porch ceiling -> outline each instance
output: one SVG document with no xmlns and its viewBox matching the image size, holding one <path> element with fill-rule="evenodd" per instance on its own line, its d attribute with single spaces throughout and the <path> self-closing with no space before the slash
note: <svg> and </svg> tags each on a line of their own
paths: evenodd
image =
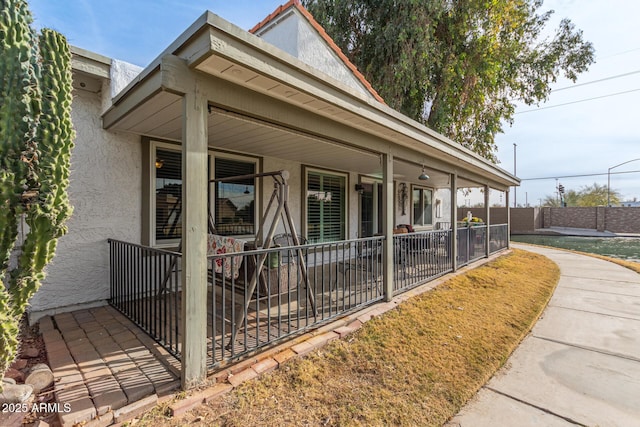
<svg viewBox="0 0 640 427">
<path fill-rule="evenodd" d="M 174 86 L 175 82 L 187 76 L 202 83 L 208 90 L 211 109 L 208 120 L 208 141 L 210 147 L 296 161 L 302 163 L 370 175 L 382 175 L 379 153 L 386 152 L 403 161 L 394 163 L 394 177 L 417 182 L 421 163 L 427 166 L 431 186 L 447 186 L 448 174 L 435 171 L 456 172 L 460 177 L 459 183 L 467 179 L 505 188 L 518 182 L 509 173 L 488 163 L 469 151 L 383 105 L 362 95 L 254 37 L 211 14 L 205 14 L 136 79 L 123 93 L 114 99 L 114 106 L 103 116 L 105 127 L 167 140 L 180 141 L 182 136 L 183 114 L 181 83 Z M 181 59 L 178 67 L 186 67 L 188 72 L 173 70 L 171 57 Z"/>
<path fill-rule="evenodd" d="M 294 161 L 307 165 L 353 172 L 374 177 L 382 177 L 382 168 L 378 154 L 279 126 L 244 117 L 212 107 L 208 121 L 208 139 L 210 148 Z M 180 141 L 182 133 L 182 97 L 165 91 L 156 94 L 132 114 L 123 119 L 120 125 L 131 132 L 163 140 Z M 419 164 L 396 161 L 394 165 L 394 177 L 399 180 L 418 183 L 417 178 L 421 171 Z M 449 181 L 448 174 L 427 168 L 430 179 L 426 185 L 436 187 L 448 186 Z"/>
</svg>

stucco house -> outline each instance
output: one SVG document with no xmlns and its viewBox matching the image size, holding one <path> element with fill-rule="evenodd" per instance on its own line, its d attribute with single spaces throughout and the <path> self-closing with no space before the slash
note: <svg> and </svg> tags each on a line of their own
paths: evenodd
<svg viewBox="0 0 640 427">
<path fill-rule="evenodd" d="M 72 158 L 70 195 L 75 210 L 41 290 L 33 298 L 29 314 L 33 322 L 42 316 L 112 303 L 181 360 L 183 385 L 196 383 L 211 369 L 322 323 L 452 271 L 471 260 L 504 249 L 508 244 L 508 223 L 492 224 L 487 203 L 486 222 L 476 227 L 457 226 L 456 208 L 458 188 L 481 188 L 487 201 L 491 190 L 503 192 L 508 206 L 508 188 L 520 182 L 513 175 L 439 134 L 391 109 L 297 0 L 292 0 L 247 32 L 207 11 L 144 69 L 73 47 L 74 102 L 72 116 L 78 136 Z M 241 242 L 245 251 L 233 254 L 211 251 L 211 234 L 224 244 Z"/>
</svg>

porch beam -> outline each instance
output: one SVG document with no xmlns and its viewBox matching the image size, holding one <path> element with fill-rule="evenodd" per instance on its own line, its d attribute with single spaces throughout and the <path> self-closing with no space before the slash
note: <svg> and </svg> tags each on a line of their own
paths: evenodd
<svg viewBox="0 0 640 427">
<path fill-rule="evenodd" d="M 130 96 L 122 98 L 113 98 L 113 105 L 102 115 L 102 125 L 104 129 L 109 129 L 115 126 L 132 112 L 161 91 L 161 75 L 158 69 L 150 73 L 148 77 L 139 83 L 135 92 Z"/>
<path fill-rule="evenodd" d="M 484 185 L 484 203 L 485 207 L 486 225 L 487 226 L 486 233 L 485 243 L 486 247 L 486 256 L 489 257 L 490 253 L 490 221 L 491 223 L 490 216 L 490 189 L 489 185 Z"/>
<path fill-rule="evenodd" d="M 458 245 L 457 244 L 457 179 L 457 173 L 452 173 L 451 176 L 451 225 L 452 235 L 450 245 L 450 252 L 452 256 L 452 270 L 455 271 L 457 270 Z"/>
<path fill-rule="evenodd" d="M 392 300 L 393 296 L 393 286 L 394 244 L 393 240 L 394 216 L 394 195 L 393 172 L 393 155 L 389 154 L 382 154 L 383 180 L 383 231 L 385 238 L 383 252 L 383 280 L 384 298 L 387 302 Z"/>
<path fill-rule="evenodd" d="M 201 81 L 202 88 L 211 93 L 210 102 L 212 106 L 240 115 L 247 115 L 258 122 L 263 122 L 287 129 L 373 153 L 388 153 L 399 159 L 417 159 L 427 156 L 429 167 L 443 171 L 460 173 L 463 178 L 473 181 L 482 182 L 490 180 L 490 184 L 498 188 L 514 184 L 510 181 L 501 180 L 496 174 L 486 172 L 447 152 L 440 152 L 421 141 L 415 140 L 411 146 L 394 144 L 390 146 L 390 142 L 398 142 L 381 136 L 372 134 L 365 129 L 349 126 L 334 119 L 249 89 L 216 77 L 212 76 Z M 163 78 L 163 87 L 170 88 L 170 80 Z"/>
<path fill-rule="evenodd" d="M 182 235 L 182 338 L 181 383 L 183 389 L 189 389 L 203 382 L 206 378 L 206 360 L 207 272 L 207 191 L 208 183 L 207 152 L 208 148 L 207 121 L 208 115 L 207 98 L 197 84 L 183 95 L 183 99 L 182 190 L 183 212 Z"/>
</svg>

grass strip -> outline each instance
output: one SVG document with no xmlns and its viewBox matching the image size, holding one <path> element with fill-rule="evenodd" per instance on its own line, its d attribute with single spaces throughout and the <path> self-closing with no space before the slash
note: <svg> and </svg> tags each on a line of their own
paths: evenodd
<svg viewBox="0 0 640 427">
<path fill-rule="evenodd" d="M 400 425 L 440 426 L 453 416 L 504 363 L 542 313 L 559 279 L 559 270 L 556 264 L 542 256 L 519 250 L 514 251 L 480 267 L 446 281 L 435 289 L 403 303 L 396 309 L 367 323 L 347 340 L 336 341 L 304 358 L 292 361 L 278 370 L 242 385 L 219 401 L 201 407 L 177 421 L 163 418 L 162 407 L 142 418 L 136 425 L 162 426 L 192 424 L 235 426 L 259 425 L 266 426 L 298 425 L 347 426 L 375 426 Z"/>
</svg>

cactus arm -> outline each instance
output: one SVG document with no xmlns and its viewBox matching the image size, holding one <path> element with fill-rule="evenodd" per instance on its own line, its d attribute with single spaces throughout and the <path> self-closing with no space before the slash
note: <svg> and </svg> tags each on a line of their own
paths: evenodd
<svg viewBox="0 0 640 427">
<path fill-rule="evenodd" d="M 66 232 L 65 222 L 72 212 L 67 193 L 69 182 L 70 156 L 75 136 L 70 115 L 72 96 L 71 73 L 71 54 L 65 37 L 51 29 L 43 29 L 39 38 L 42 71 L 40 85 L 42 92 L 42 108 L 37 135 L 39 144 L 38 175 L 39 188 L 37 200 L 26 207 L 26 222 L 30 230 L 25 240 L 19 260 L 19 268 L 12 272 L 9 288 L 13 298 L 14 314 L 20 317 L 24 312 L 29 300 L 38 289 L 45 275 L 44 269 L 54 256 L 58 238 Z"/>
<path fill-rule="evenodd" d="M 22 195 L 26 189 L 37 187 L 36 169 L 38 164 L 38 151 L 35 136 L 40 113 L 40 96 L 38 76 L 38 46 L 35 42 L 35 34 L 31 26 L 32 18 L 25 0 L 0 0 L 0 77 L 0 148 L 0 377 L 16 357 L 18 346 L 19 318 L 15 316 L 13 308 L 13 298 L 7 287 L 7 273 L 11 254 L 15 247 L 18 231 L 18 218 L 22 211 Z"/>
<path fill-rule="evenodd" d="M 58 238 L 66 232 L 65 222 L 72 212 L 67 193 L 69 181 L 70 157 L 75 135 L 72 127 L 70 114 L 72 97 L 70 49 L 65 38 L 52 30 L 43 30 L 38 39 L 31 27 L 32 18 L 25 0 L 0 0 L 0 318 L 0 378 L 17 355 L 19 324 L 30 299 L 40 286 L 46 265 L 53 259 Z M 30 230 L 23 243 L 16 267 L 10 270 L 9 259 L 15 248 L 18 232 L 18 219 L 23 213 Z"/>
</svg>

